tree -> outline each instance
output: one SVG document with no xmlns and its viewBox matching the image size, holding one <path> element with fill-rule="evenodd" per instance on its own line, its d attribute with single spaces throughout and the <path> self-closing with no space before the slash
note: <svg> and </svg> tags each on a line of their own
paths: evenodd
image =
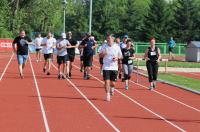
<svg viewBox="0 0 200 132">
<path fill-rule="evenodd" d="M 150 39 L 148 38 L 154 37 L 159 41 L 161 42 L 166 41 L 167 38 L 166 37 L 168 33 L 168 29 L 169 25 L 168 26 L 170 15 L 169 17 L 169 13 L 167 13 L 167 4 L 165 0 L 151 0 L 151 2 L 149 6 L 149 10 L 147 15 L 145 17 L 144 25 L 143 30 L 145 34 L 144 35 L 144 40 L 146 41 Z"/>
<path fill-rule="evenodd" d="M 174 28 L 176 29 L 176 39 L 180 42 L 186 42 L 198 38 L 199 34 L 199 25 L 198 21 L 199 16 L 198 12 L 198 7 L 196 5 L 196 1 L 194 0 L 178 0 L 176 5 L 175 14 Z"/>
</svg>

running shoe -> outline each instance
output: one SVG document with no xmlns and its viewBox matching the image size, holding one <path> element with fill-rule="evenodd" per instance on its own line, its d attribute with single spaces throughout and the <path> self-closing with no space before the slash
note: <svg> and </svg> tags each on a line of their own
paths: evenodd
<svg viewBox="0 0 200 132">
<path fill-rule="evenodd" d="M 20 74 L 20 78 L 23 79 L 24 79 L 24 78 L 23 74 Z"/>
<path fill-rule="evenodd" d="M 110 93 L 107 93 L 106 97 L 106 101 L 110 102 L 109 101 L 111 100 Z"/>
<path fill-rule="evenodd" d="M 68 76 L 71 78 L 72 74 L 71 76 L 71 72 L 70 71 Z"/>
<path fill-rule="evenodd" d="M 47 72 L 47 75 L 50 75 L 50 72 Z"/>
<path fill-rule="evenodd" d="M 43 72 L 45 73 L 46 72 L 46 68 L 43 68 Z"/>
<path fill-rule="evenodd" d="M 61 75 L 59 73 L 58 78 L 59 79 L 61 79 Z"/>
<path fill-rule="evenodd" d="M 115 88 L 113 86 L 110 91 L 110 95 L 113 96 L 114 94 Z"/>
<path fill-rule="evenodd" d="M 130 88 L 127 86 L 125 86 L 125 90 L 128 90 Z"/>
<path fill-rule="evenodd" d="M 149 89 L 151 92 L 153 90 L 153 86 L 150 86 Z"/>
<path fill-rule="evenodd" d="M 155 90 L 156 86 L 156 82 L 153 82 L 153 87 Z"/>
</svg>

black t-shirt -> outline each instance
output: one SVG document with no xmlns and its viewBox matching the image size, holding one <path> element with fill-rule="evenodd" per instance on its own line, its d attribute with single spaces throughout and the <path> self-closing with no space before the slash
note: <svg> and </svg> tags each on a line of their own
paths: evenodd
<svg viewBox="0 0 200 132">
<path fill-rule="evenodd" d="M 67 50 L 68 54 L 74 56 L 75 54 L 75 48 L 68 48 Z M 72 46 L 76 46 L 77 42 L 75 40 L 71 39 L 67 39 L 71 45 Z"/>
<path fill-rule="evenodd" d="M 28 43 L 27 45 L 26 41 L 31 42 L 33 41 L 28 37 L 27 36 L 23 37 L 18 36 L 18 37 L 15 38 L 13 42 L 13 44 L 17 44 L 17 55 L 28 55 Z"/>
<path fill-rule="evenodd" d="M 135 52 L 136 51 L 132 48 L 128 49 L 124 48 L 123 50 L 122 48 L 123 59 L 122 60 L 122 64 L 132 65 L 133 64 L 133 60 L 131 59 L 129 59 L 129 57 L 133 57 L 133 56 Z"/>
<path fill-rule="evenodd" d="M 88 45 L 84 48 L 83 52 L 83 56 L 92 56 L 93 54 L 93 49 L 92 48 L 95 44 L 95 42 L 93 40 L 85 39 L 81 42 L 81 45 L 86 45 L 86 44 Z"/>
</svg>

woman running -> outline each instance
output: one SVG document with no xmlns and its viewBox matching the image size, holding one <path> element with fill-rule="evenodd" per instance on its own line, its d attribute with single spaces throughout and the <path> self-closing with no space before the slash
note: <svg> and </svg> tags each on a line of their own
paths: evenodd
<svg viewBox="0 0 200 132">
<path fill-rule="evenodd" d="M 126 44 L 126 48 L 122 49 L 123 58 L 122 61 L 123 68 L 124 74 L 125 85 L 125 89 L 128 90 L 129 86 L 129 81 L 131 77 L 131 74 L 133 70 L 133 59 L 135 59 L 135 51 L 133 47 L 133 44 L 131 40 L 127 40 Z"/>
<path fill-rule="evenodd" d="M 149 90 L 153 90 L 153 88 L 156 88 L 156 84 L 157 76 L 158 72 L 159 62 L 161 58 L 160 48 L 159 50 L 159 48 L 155 46 L 155 42 L 156 42 L 155 38 L 152 38 L 150 41 L 150 48 L 149 46 L 145 53 L 144 57 L 146 61 L 146 65 L 148 73 L 149 80 L 150 84 Z"/>
</svg>

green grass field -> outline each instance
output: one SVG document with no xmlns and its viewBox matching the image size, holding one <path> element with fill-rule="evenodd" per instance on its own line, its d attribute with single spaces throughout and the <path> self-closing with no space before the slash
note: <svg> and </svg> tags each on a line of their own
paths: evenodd
<svg viewBox="0 0 200 132">
<path fill-rule="evenodd" d="M 200 80 L 196 79 L 189 78 L 173 74 L 169 73 L 162 73 L 160 74 L 159 75 L 159 79 L 165 80 L 169 82 L 171 82 L 175 84 L 189 88 L 195 90 L 200 91 Z"/>
<path fill-rule="evenodd" d="M 170 67 L 187 68 L 200 68 L 200 63 L 190 62 L 183 62 L 173 61 L 169 61 L 168 63 L 167 61 L 167 66 Z M 139 61 L 139 66 L 145 66 L 146 64 L 146 62 L 144 61 Z M 159 64 L 160 67 L 165 67 L 165 62 L 160 62 L 160 66 Z M 136 63 L 138 62 L 134 61 L 134 65 L 138 64 Z"/>
</svg>

